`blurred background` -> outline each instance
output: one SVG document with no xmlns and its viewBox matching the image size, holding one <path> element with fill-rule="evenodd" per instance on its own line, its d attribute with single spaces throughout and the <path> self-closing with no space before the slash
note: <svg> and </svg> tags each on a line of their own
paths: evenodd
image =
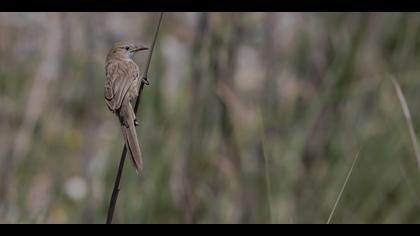
<svg viewBox="0 0 420 236">
<path fill-rule="evenodd" d="M 420 176 L 406 121 L 391 78 L 395 78 L 401 86 L 411 112 L 415 131 L 420 129 L 420 108 L 416 103 L 420 98 L 420 13 L 166 13 L 162 25 L 149 73 L 151 85 L 145 88 L 138 114 L 139 123 L 138 132 L 144 158 L 144 171 L 139 177 L 127 158 L 121 184 L 121 189 L 114 217 L 114 223 L 326 223 L 350 168 L 357 155 L 358 159 L 330 223 L 420 223 Z M 104 58 L 115 41 L 137 41 L 150 46 L 159 13 L 52 13 L 0 13 L 0 223 L 104 223 L 123 143 L 118 121 L 107 108 L 104 99 Z M 135 60 L 142 69 L 148 53 L 136 55 Z"/>
</svg>

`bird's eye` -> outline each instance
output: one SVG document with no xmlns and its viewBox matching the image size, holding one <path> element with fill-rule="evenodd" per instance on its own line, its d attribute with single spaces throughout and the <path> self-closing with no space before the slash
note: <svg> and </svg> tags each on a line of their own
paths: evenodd
<svg viewBox="0 0 420 236">
<path fill-rule="evenodd" d="M 128 51 L 129 50 L 129 46 L 126 46 L 125 49 L 126 50 Z"/>
</svg>

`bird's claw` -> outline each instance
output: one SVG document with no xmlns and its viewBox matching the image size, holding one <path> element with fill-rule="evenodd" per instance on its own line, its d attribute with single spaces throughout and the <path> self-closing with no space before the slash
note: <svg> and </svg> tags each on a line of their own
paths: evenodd
<svg viewBox="0 0 420 236">
<path fill-rule="evenodd" d="M 147 78 L 143 78 L 142 81 L 145 85 L 150 85 L 150 83 Z"/>
</svg>

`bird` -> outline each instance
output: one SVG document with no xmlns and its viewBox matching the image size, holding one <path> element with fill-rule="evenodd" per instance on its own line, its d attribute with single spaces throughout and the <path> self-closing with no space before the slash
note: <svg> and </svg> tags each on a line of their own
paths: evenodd
<svg viewBox="0 0 420 236">
<path fill-rule="evenodd" d="M 141 79 L 139 66 L 133 60 L 135 53 L 149 49 L 141 44 L 129 42 L 117 42 L 109 51 L 106 58 L 105 72 L 106 74 L 104 95 L 107 106 L 119 119 L 125 144 L 130 154 L 132 162 L 138 175 L 138 173 L 143 169 L 142 155 L 135 127 L 139 125 L 131 102 L 137 98 L 139 91 L 142 82 L 148 84 L 147 79 Z"/>
</svg>

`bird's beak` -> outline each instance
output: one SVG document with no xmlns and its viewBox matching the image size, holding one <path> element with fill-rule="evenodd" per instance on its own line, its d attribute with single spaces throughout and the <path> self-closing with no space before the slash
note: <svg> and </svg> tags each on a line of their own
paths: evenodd
<svg viewBox="0 0 420 236">
<path fill-rule="evenodd" d="M 139 51 L 148 50 L 148 48 L 144 46 L 138 46 L 132 51 L 136 52 Z"/>
</svg>

